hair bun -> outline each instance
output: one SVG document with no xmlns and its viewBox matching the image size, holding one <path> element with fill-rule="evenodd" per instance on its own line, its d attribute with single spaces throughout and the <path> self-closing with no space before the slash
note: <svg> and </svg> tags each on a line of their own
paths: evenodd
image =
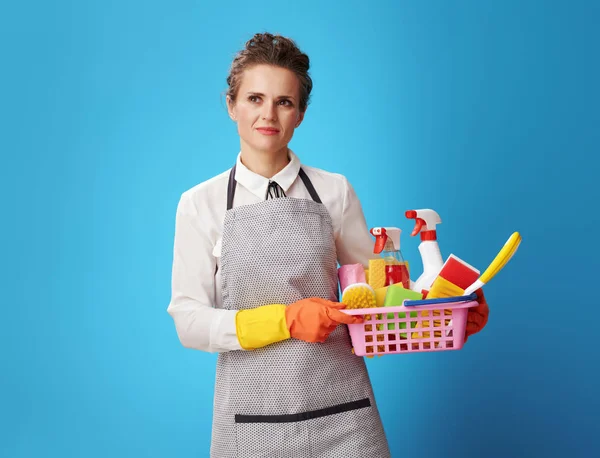
<svg viewBox="0 0 600 458">
<path fill-rule="evenodd" d="M 245 46 L 247 50 L 248 49 L 262 44 L 267 45 L 273 45 L 275 46 L 287 40 L 291 45 L 291 40 L 285 38 L 279 35 L 274 35 L 270 33 L 266 32 L 264 33 L 256 33 L 251 39 L 247 41 Z"/>
</svg>

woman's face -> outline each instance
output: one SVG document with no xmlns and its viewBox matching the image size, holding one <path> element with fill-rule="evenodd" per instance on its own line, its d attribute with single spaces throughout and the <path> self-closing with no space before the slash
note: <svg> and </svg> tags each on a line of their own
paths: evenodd
<svg viewBox="0 0 600 458">
<path fill-rule="evenodd" d="M 235 103 L 227 99 L 230 117 L 237 123 L 242 144 L 256 151 L 272 153 L 285 149 L 294 134 L 294 129 L 300 125 L 304 115 L 299 109 L 300 84 L 298 79 L 294 73 L 286 69 L 268 65 L 257 65 L 243 72 Z"/>
</svg>

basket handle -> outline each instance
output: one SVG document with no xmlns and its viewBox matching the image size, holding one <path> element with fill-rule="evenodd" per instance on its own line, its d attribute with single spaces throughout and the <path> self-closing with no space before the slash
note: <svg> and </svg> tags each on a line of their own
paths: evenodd
<svg viewBox="0 0 600 458">
<path fill-rule="evenodd" d="M 433 304 L 450 303 L 465 302 L 470 301 L 477 300 L 477 293 L 473 293 L 465 296 L 458 296 L 442 298 L 438 298 L 418 300 L 407 300 L 403 302 L 403 305 L 408 307 L 411 306 L 428 305 Z"/>
</svg>

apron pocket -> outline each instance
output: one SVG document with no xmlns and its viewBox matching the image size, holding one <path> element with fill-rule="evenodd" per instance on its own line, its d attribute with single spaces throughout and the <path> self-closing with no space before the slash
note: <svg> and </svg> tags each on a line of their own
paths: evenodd
<svg viewBox="0 0 600 458">
<path fill-rule="evenodd" d="M 377 412 L 371 405 L 368 399 L 360 401 L 361 406 L 351 409 L 342 409 L 332 415 L 317 417 L 306 422 L 310 437 L 312 458 L 357 457 L 390 458 L 386 440 Z"/>
<path fill-rule="evenodd" d="M 245 422 L 240 423 L 236 422 L 235 426 L 236 432 L 236 445 L 237 451 L 236 458 L 272 458 L 275 456 L 282 457 L 305 458 L 311 458 L 309 436 L 307 425 L 303 422 L 270 423 L 268 422 Z"/>
<path fill-rule="evenodd" d="M 314 421 L 321 421 L 326 423 L 340 421 L 333 416 L 346 412 L 351 413 L 359 409 L 364 409 L 372 405 L 368 397 L 360 400 L 337 405 L 322 409 L 294 414 L 270 415 L 235 415 L 236 438 L 238 454 L 239 457 L 273 457 L 273 451 L 278 451 L 281 456 L 299 458 L 309 458 L 313 456 L 312 450 L 310 429 L 315 427 Z M 353 424 L 352 427 L 354 434 L 358 425 Z"/>
</svg>

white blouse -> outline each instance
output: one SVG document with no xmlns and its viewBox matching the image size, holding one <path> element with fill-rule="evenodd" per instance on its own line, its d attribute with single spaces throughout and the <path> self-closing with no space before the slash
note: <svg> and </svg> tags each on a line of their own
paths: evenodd
<svg viewBox="0 0 600 458">
<path fill-rule="evenodd" d="M 172 276 L 172 296 L 167 310 L 173 319 L 180 342 L 185 347 L 210 352 L 222 352 L 241 349 L 236 333 L 235 318 L 237 310 L 222 310 L 220 267 L 220 255 L 222 226 L 225 214 L 229 170 L 222 173 L 186 191 L 181 195 L 176 214 Z M 344 176 L 319 169 L 301 165 L 312 182 L 322 202 L 328 210 L 333 223 L 339 265 L 359 263 L 368 268 L 368 260 L 379 258 L 373 252 L 374 240 L 369 232 L 360 202 L 353 188 Z M 251 171 L 242 164 L 238 153 L 235 177 L 237 183 L 234 206 L 256 203 L 266 199 L 269 179 Z M 288 197 L 312 199 L 298 174 L 301 164 L 297 156 L 290 150 L 288 165 L 271 179 L 279 184 Z"/>
</svg>

